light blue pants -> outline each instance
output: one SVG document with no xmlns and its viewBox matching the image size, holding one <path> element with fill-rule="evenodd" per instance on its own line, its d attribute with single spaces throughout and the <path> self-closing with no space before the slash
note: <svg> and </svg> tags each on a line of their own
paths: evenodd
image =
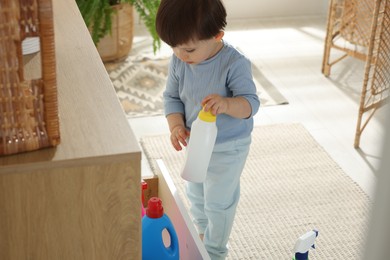
<svg viewBox="0 0 390 260">
<path fill-rule="evenodd" d="M 240 177 L 246 161 L 251 141 L 251 137 L 250 137 L 215 145 L 210 162 L 207 175 L 204 183 L 197 183 L 187 182 L 186 188 L 186 192 L 191 204 L 190 212 L 198 229 L 199 234 L 204 234 L 204 244 L 212 260 L 225 259 L 228 252 L 227 245 L 233 224 L 235 214 L 240 195 Z"/>
</svg>

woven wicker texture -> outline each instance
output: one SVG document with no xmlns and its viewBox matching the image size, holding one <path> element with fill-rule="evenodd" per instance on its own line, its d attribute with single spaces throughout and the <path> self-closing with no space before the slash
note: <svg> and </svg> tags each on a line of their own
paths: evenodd
<svg viewBox="0 0 390 260">
<path fill-rule="evenodd" d="M 386 0 L 387 1 L 380 1 L 376 6 L 374 16 L 378 18 L 373 24 L 372 33 L 370 41 L 362 90 L 357 127 L 355 138 L 355 147 L 359 147 L 360 139 L 362 132 L 377 109 L 384 105 L 388 100 L 390 89 L 390 1 Z"/>
<path fill-rule="evenodd" d="M 338 8 L 340 4 L 340 6 L 343 10 L 341 11 L 342 15 L 340 17 L 340 28 L 334 28 L 334 31 L 339 31 L 341 36 L 350 43 L 358 45 L 367 47 L 369 45 L 369 41 L 371 29 L 372 15 L 374 8 L 375 2 L 370 0 L 363 1 L 359 0 L 355 0 L 351 1 L 343 1 L 337 4 L 334 8 Z"/>
<path fill-rule="evenodd" d="M 46 147 L 58 145 L 60 139 L 59 134 L 55 57 L 54 48 L 54 34 L 51 1 L 45 0 L 24 0 L 16 1 L 0 0 L 0 109 L 0 155 L 6 155 L 35 150 Z M 22 41 L 27 37 L 39 36 L 41 44 L 41 78 L 30 80 L 24 80 L 24 74 L 22 48 Z"/>
<path fill-rule="evenodd" d="M 329 76 L 331 72 L 331 67 L 335 64 L 348 56 L 356 58 L 366 62 L 366 69 L 362 89 L 354 144 L 355 148 L 359 148 L 361 134 L 377 109 L 383 105 L 389 96 L 389 86 L 390 82 L 389 69 L 390 38 L 389 33 L 389 0 L 330 0 L 329 9 L 322 70 L 324 75 Z M 332 50 L 341 51 L 342 54 L 336 58 L 331 54 Z"/>
<path fill-rule="evenodd" d="M 229 243 L 230 252 L 227 259 L 278 259 L 291 259 L 295 243 L 299 236 L 314 228 L 319 230 L 315 251 L 310 252 L 309 259 L 360 259 L 369 215 L 370 202 L 368 197 L 361 189 L 330 157 L 301 124 L 279 124 L 255 127 L 252 136 L 252 144 L 241 179 L 241 196 L 234 224 Z M 176 152 L 170 144 L 169 134 L 158 136 L 146 136 L 141 139 L 141 144 L 145 154 L 153 169 L 157 172 L 156 159 L 162 159 L 167 167 L 180 197 L 188 209 L 189 204 L 184 191 L 184 181 L 179 175 L 184 162 L 185 152 Z"/>
<path fill-rule="evenodd" d="M 329 4 L 327 28 L 322 72 L 327 76 L 330 74 L 331 66 L 348 56 L 351 56 L 365 61 L 367 56 L 367 52 L 370 41 L 373 20 L 375 19 L 374 14 L 375 2 L 379 0 L 331 0 Z M 337 58 L 331 59 L 331 53 L 332 49 L 338 50 L 342 51 L 343 55 Z"/>
</svg>

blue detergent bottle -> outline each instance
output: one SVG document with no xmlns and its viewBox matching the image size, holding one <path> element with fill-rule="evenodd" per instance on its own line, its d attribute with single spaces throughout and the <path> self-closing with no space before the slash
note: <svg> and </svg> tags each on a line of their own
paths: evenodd
<svg viewBox="0 0 390 260">
<path fill-rule="evenodd" d="M 151 197 L 148 202 L 148 206 L 146 209 L 146 213 L 142 219 L 142 260 L 179 260 L 179 246 L 177 234 L 171 221 L 167 215 L 164 212 L 161 199 L 157 197 Z M 166 230 L 170 237 L 170 245 L 166 246 L 163 239 L 163 231 Z"/>
</svg>

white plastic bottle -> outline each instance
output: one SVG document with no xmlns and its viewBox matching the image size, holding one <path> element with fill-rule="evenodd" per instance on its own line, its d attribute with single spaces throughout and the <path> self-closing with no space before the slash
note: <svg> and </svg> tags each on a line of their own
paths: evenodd
<svg viewBox="0 0 390 260">
<path fill-rule="evenodd" d="M 191 182 L 200 183 L 204 181 L 206 176 L 211 156 L 215 143 L 217 134 L 216 117 L 211 112 L 207 112 L 202 109 L 199 113 L 197 119 L 193 123 L 191 129 L 190 137 L 186 152 L 186 158 L 185 163 L 183 169 L 181 173 L 182 178 L 186 180 Z"/>
</svg>

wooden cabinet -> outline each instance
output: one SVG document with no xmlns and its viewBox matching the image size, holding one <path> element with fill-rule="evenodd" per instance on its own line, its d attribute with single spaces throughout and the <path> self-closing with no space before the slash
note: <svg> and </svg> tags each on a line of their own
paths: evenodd
<svg viewBox="0 0 390 260">
<path fill-rule="evenodd" d="M 141 213 L 140 209 L 141 155 L 140 148 L 123 113 L 108 75 L 94 46 L 74 0 L 53 0 L 54 16 L 58 95 L 61 138 L 61 144 L 57 147 L 4 157 L 0 157 L 0 259 L 125 259 L 141 259 Z M 25 56 L 26 75 L 33 76 L 40 64 L 39 55 Z"/>
</svg>

